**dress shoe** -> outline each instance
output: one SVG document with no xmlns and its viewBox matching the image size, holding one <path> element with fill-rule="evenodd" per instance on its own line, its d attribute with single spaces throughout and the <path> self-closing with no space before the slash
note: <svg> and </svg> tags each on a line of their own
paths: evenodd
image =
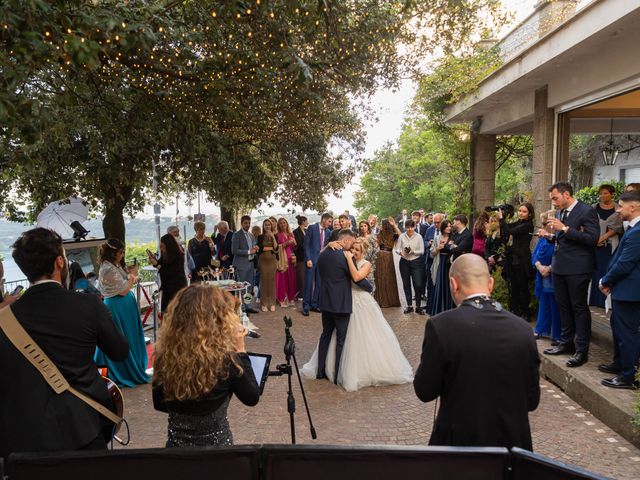
<svg viewBox="0 0 640 480">
<path fill-rule="evenodd" d="M 325 379 L 329 378 L 325 375 L 327 374 L 321 373 L 323 374 L 318 374 L 316 377 L 316 379 Z"/>
<path fill-rule="evenodd" d="M 246 312 L 254 314 L 256 314 L 260 312 L 256 309 L 252 308 L 248 308 L 247 307 Z"/>
<path fill-rule="evenodd" d="M 613 363 L 605 364 L 601 364 L 597 367 L 599 371 L 604 373 L 615 374 L 615 375 L 619 374 L 621 370 L 620 366 L 615 363 L 611 362 Z"/>
<path fill-rule="evenodd" d="M 620 375 L 610 379 L 603 379 L 601 382 L 602 385 L 612 388 L 619 389 L 626 389 L 635 390 L 639 388 L 640 386 L 639 382 L 632 379 L 623 379 Z"/>
<path fill-rule="evenodd" d="M 424 315 L 427 313 L 421 308 L 416 308 L 415 311 L 416 314 L 420 315 Z"/>
<path fill-rule="evenodd" d="M 303 316 L 308 317 L 309 315 L 309 311 L 305 309 L 305 310 L 302 311 Z"/>
<path fill-rule="evenodd" d="M 566 366 L 569 367 L 578 367 L 584 364 L 588 361 L 588 354 L 586 353 L 580 352 L 576 352 L 568 361 L 567 359 Z"/>
<path fill-rule="evenodd" d="M 574 353 L 574 349 L 561 345 L 557 345 L 557 346 L 550 348 L 544 349 L 543 353 L 547 355 L 557 355 L 568 354 L 570 355 Z"/>
<path fill-rule="evenodd" d="M 414 311 L 413 307 L 406 307 L 403 312 L 405 314 L 413 313 Z"/>
<path fill-rule="evenodd" d="M 560 345 L 560 341 L 556 340 L 552 340 L 550 343 L 551 347 L 559 346 Z"/>
<path fill-rule="evenodd" d="M 312 312 L 321 313 L 321 310 L 319 308 L 315 307 L 310 309 Z"/>
</svg>

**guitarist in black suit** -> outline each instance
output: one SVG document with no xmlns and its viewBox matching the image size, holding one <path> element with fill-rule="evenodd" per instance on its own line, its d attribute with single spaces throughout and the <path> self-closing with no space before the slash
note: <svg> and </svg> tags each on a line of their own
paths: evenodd
<svg viewBox="0 0 640 480">
<path fill-rule="evenodd" d="M 97 346 L 114 361 L 124 360 L 128 353 L 128 344 L 111 319 L 109 312 L 98 296 L 70 291 L 62 287 L 68 274 L 67 261 L 60 236 L 45 228 L 36 228 L 22 234 L 12 247 L 14 260 L 31 283 L 30 288 L 9 307 L 19 323 L 58 368 L 71 386 L 110 408 L 112 404 L 105 382 L 99 375 L 93 358 Z M 0 398 L 0 457 L 7 457 L 11 452 L 95 449 L 107 449 L 102 427 L 109 430 L 112 425 L 92 408 L 68 391 L 56 394 L 39 372 L 14 346 L 0 328 L 0 383 L 2 387 Z"/>
<path fill-rule="evenodd" d="M 552 204 L 560 210 L 556 218 L 548 219 L 555 232 L 556 248 L 553 257 L 551 268 L 556 300 L 558 304 L 561 323 L 561 337 L 559 346 L 544 350 L 547 355 L 574 354 L 566 363 L 568 367 L 577 367 L 587 362 L 591 332 L 591 317 L 587 296 L 592 274 L 595 268 L 595 251 L 599 238 L 599 220 L 596 210 L 590 206 L 573 198 L 573 189 L 569 183 L 559 182 L 548 188 Z M 547 234 L 541 230 L 538 234 Z"/>
</svg>

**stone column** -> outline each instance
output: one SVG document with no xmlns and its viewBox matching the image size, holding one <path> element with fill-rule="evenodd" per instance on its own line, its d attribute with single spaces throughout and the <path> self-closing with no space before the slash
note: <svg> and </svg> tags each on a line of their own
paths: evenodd
<svg viewBox="0 0 640 480">
<path fill-rule="evenodd" d="M 493 205 L 495 200 L 495 182 L 496 160 L 496 135 L 478 133 L 480 121 L 476 120 L 473 125 L 471 131 L 471 164 L 472 186 L 472 206 L 475 211 L 482 211 L 485 206 Z"/>
<path fill-rule="evenodd" d="M 553 163 L 554 119 L 554 110 L 547 107 L 547 86 L 535 91 L 533 142 L 532 183 L 533 196 L 532 201 L 536 212 L 536 224 L 539 224 L 538 218 L 540 213 L 550 208 L 550 202 L 547 191 L 549 187 L 553 182 Z"/>
</svg>

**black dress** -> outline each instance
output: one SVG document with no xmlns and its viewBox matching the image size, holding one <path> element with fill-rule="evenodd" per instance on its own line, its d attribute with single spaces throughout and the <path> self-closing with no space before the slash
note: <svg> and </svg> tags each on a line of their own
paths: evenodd
<svg viewBox="0 0 640 480">
<path fill-rule="evenodd" d="M 165 312 L 170 302 L 180 289 L 187 286 L 184 264 L 184 254 L 182 251 L 177 255 L 167 258 L 161 257 L 158 261 L 158 265 L 160 266 L 159 273 L 161 284 L 162 297 L 161 298 L 161 311 Z"/>
<path fill-rule="evenodd" d="M 236 355 L 243 370 L 242 375 L 232 362 L 228 361 L 227 367 L 230 371 L 229 376 L 226 380 L 219 381 L 210 392 L 200 398 L 181 401 L 175 400 L 166 400 L 162 385 L 153 385 L 153 400 L 155 409 L 169 414 L 168 421 L 168 434 L 166 447 L 181 447 L 233 445 L 233 438 L 227 418 L 227 409 L 231 396 L 235 393 L 242 403 L 248 406 L 253 406 L 258 403 L 260 394 L 258 385 L 253 372 L 249 358 L 246 353 L 240 353 Z"/>
<path fill-rule="evenodd" d="M 201 241 L 197 240 L 194 236 L 188 243 L 188 251 L 195 264 L 195 268 L 191 270 L 191 275 L 192 281 L 201 281 L 204 279 L 197 274 L 202 269 L 210 266 L 213 255 L 212 249 L 206 237 Z"/>
<path fill-rule="evenodd" d="M 516 315 L 528 320 L 530 319 L 530 282 L 535 277 L 531 261 L 531 254 L 530 245 L 534 228 L 532 220 L 519 220 L 510 224 L 503 218 L 500 222 L 504 240 L 512 237 L 511 244 L 507 243 L 507 247 L 504 262 L 504 274 L 509 284 L 510 299 L 509 303 L 510 311 Z"/>
</svg>

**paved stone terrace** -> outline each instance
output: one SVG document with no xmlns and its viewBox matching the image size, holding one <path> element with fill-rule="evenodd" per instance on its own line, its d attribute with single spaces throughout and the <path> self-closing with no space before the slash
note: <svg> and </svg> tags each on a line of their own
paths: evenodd
<svg viewBox="0 0 640 480">
<path fill-rule="evenodd" d="M 336 444 L 345 445 L 368 444 L 426 445 L 433 425 L 434 403 L 424 404 L 415 397 L 412 384 L 366 388 L 354 393 L 348 393 L 325 380 L 303 380 L 318 438 L 315 442 L 310 436 L 304 405 L 295 379 L 297 442 L 308 444 Z M 534 450 L 546 456 L 614 478 L 631 480 L 640 478 L 640 451 L 582 408 L 549 382 L 541 380 L 542 393 L 540 406 L 530 416 L 532 426 Z M 229 406 L 229 417 L 236 444 L 265 443 L 290 443 L 289 418 L 286 407 L 287 377 L 269 377 L 262 400 L 255 408 L 244 407 L 235 397 Z M 320 315 L 316 313 L 304 318 L 299 311 L 290 308 L 251 316 L 252 321 L 260 328 L 262 339 L 247 339 L 247 350 L 273 354 L 273 364 L 283 363 L 284 326 L 281 316 L 285 313 L 293 318 L 292 333 L 296 342 L 299 367 L 310 357 L 321 331 Z M 150 385 L 125 390 L 126 414 L 132 433 L 130 448 L 162 447 L 166 440 L 166 415 L 153 409 Z M 415 369 L 418 365 L 426 318 L 421 316 L 402 314 L 400 308 L 391 308 L 383 311 L 399 339 L 406 356 Z"/>
</svg>

